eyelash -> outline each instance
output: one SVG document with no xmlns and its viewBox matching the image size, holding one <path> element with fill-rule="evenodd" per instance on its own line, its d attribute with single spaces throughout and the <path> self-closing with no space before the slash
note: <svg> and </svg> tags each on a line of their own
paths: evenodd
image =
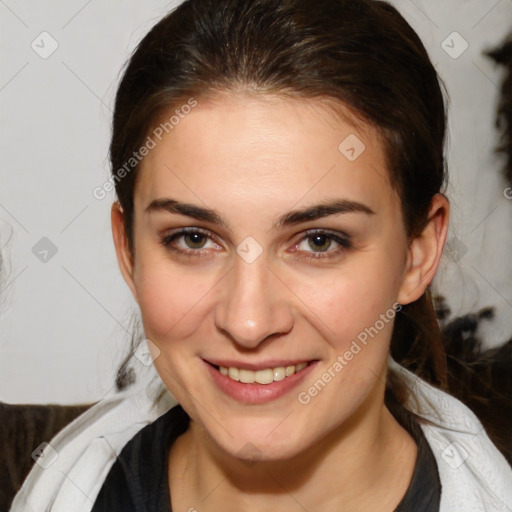
<svg viewBox="0 0 512 512">
<path fill-rule="evenodd" d="M 333 250 L 319 251 L 304 251 L 303 258 L 314 260 L 330 258 L 338 256 L 342 253 L 350 250 L 354 248 L 349 236 L 347 235 L 340 236 L 340 234 L 323 229 L 313 229 L 305 232 L 303 237 L 299 241 L 294 244 L 295 248 L 302 242 L 316 235 L 321 235 L 325 236 L 330 240 L 338 244 L 338 247 Z M 161 241 L 162 246 L 167 249 L 184 256 L 201 257 L 207 257 L 201 249 L 193 249 L 185 250 L 171 245 L 174 241 L 187 234 L 199 234 L 204 236 L 216 243 L 210 232 L 201 228 L 192 227 L 188 228 L 183 228 L 173 233 L 162 236 Z M 293 252 L 299 252 L 296 248 Z"/>
</svg>

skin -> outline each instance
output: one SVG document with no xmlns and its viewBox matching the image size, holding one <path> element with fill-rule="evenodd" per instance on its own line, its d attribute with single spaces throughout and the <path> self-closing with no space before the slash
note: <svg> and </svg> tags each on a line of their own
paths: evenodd
<svg viewBox="0 0 512 512">
<path fill-rule="evenodd" d="M 164 383 L 191 417 L 190 427 L 174 444 L 169 454 L 169 481 L 173 510 L 225 511 L 316 510 L 394 510 L 409 485 L 416 458 L 416 444 L 384 406 L 386 367 L 393 322 L 389 322 L 307 405 L 299 403 L 297 395 L 314 384 L 351 345 L 361 331 L 372 325 L 397 302 L 404 305 L 418 299 L 435 276 L 448 230 L 449 203 L 441 193 L 433 198 L 428 223 L 420 237 L 407 239 L 398 196 L 388 179 L 383 148 L 376 130 L 353 117 L 339 118 L 325 101 L 232 93 L 200 102 L 143 160 L 134 197 L 134 258 L 128 249 L 120 204 L 112 206 L 112 228 L 120 269 L 140 308 L 146 336 L 156 347 L 154 364 Z M 273 359 L 318 360 L 313 371 L 292 391 L 266 404 L 244 404 L 222 393 L 213 383 L 203 360 L 213 357 L 254 363 Z M 362 203 L 375 213 L 340 213 L 292 225 L 275 226 L 276 220 L 287 213 L 339 198 Z M 225 226 L 166 211 L 145 212 L 146 206 L 158 198 L 171 198 L 215 211 L 225 221 Z M 160 238 L 185 226 L 206 229 L 213 239 L 183 237 L 173 240 L 173 246 L 190 251 L 184 255 L 163 246 Z M 321 252 L 305 231 L 317 228 L 351 236 L 349 250 L 327 238 Z M 349 134 L 355 134 L 366 146 L 357 160 L 349 161 L 337 147 Z M 263 253 L 249 264 L 235 250 L 249 235 L 257 242 Z M 249 447 L 257 453 L 258 462 L 250 465 L 243 458 Z"/>
</svg>

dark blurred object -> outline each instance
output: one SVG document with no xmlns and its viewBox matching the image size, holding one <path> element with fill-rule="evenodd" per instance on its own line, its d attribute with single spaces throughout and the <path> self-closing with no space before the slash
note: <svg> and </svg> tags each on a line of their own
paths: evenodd
<svg viewBox="0 0 512 512">
<path fill-rule="evenodd" d="M 494 316 L 493 308 L 484 308 L 476 313 L 472 313 L 449 320 L 450 310 L 443 297 L 439 296 L 435 299 L 435 307 L 441 326 L 442 335 L 446 351 L 448 367 L 448 390 L 471 409 L 479 418 L 491 439 L 512 466 L 512 339 L 499 347 L 483 350 L 481 341 L 476 334 L 479 323 L 484 320 L 492 320 Z"/>
<path fill-rule="evenodd" d="M 62 428 L 89 408 L 93 404 L 72 406 L 48 405 L 13 405 L 0 403 L 0 444 L 1 448 L 0 479 L 0 511 L 8 511 L 14 497 L 34 463 L 31 453 L 42 443 L 50 441 Z"/>
<path fill-rule="evenodd" d="M 512 186 L 512 32 L 507 38 L 503 45 L 495 49 L 485 52 L 485 55 L 493 59 L 497 64 L 505 66 L 506 70 L 505 77 L 501 85 L 501 91 L 496 120 L 496 127 L 501 133 L 501 139 L 497 151 L 505 154 L 506 159 L 504 171 L 505 178 L 510 186 Z"/>
</svg>

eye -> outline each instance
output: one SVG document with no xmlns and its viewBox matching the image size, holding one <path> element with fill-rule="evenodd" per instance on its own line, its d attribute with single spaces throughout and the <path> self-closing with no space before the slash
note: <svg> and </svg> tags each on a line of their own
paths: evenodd
<svg viewBox="0 0 512 512">
<path fill-rule="evenodd" d="M 315 258 L 321 258 L 337 256 L 353 247 L 349 236 L 344 234 L 331 232 L 319 229 L 306 232 L 305 236 L 295 245 L 292 251 L 307 253 L 306 257 Z"/>
<path fill-rule="evenodd" d="M 214 241 L 211 233 L 200 228 L 190 227 L 192 228 L 183 228 L 170 234 L 167 234 L 161 238 L 161 244 L 168 249 L 185 255 L 198 256 L 210 249 L 218 250 L 222 247 Z"/>
<path fill-rule="evenodd" d="M 348 250 L 353 248 L 349 235 L 319 229 L 307 231 L 302 239 L 291 248 L 291 252 L 303 253 L 304 257 L 314 259 L 335 257 Z M 200 228 L 192 227 L 186 227 L 165 235 L 161 239 L 161 244 L 166 248 L 174 252 L 187 256 L 207 256 L 211 250 L 217 251 L 222 249 L 221 245 L 215 241 L 214 236 L 208 231 Z"/>
</svg>

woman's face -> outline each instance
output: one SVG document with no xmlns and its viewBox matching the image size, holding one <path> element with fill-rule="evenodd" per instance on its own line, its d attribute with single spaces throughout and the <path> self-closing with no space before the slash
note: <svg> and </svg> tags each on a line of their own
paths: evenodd
<svg viewBox="0 0 512 512">
<path fill-rule="evenodd" d="M 260 98 L 235 95 L 197 103 L 143 159 L 134 194 L 134 267 L 124 274 L 141 309 L 146 337 L 156 346 L 154 363 L 164 383 L 188 413 L 228 454 L 243 456 L 251 450 L 263 459 L 285 459 L 301 452 L 339 428 L 348 428 L 354 418 L 381 413 L 387 356 L 396 304 L 410 302 L 420 296 L 425 286 L 413 291 L 407 277 L 410 260 L 399 197 L 389 183 L 384 153 L 375 131 L 360 123 L 357 128 L 340 120 L 321 100 L 304 101 L 266 96 Z"/>
</svg>

